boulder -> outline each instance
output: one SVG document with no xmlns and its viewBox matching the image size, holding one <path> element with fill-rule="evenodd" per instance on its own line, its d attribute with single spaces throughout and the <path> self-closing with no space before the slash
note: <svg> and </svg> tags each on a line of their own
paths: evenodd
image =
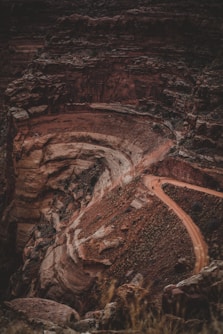
<svg viewBox="0 0 223 334">
<path fill-rule="evenodd" d="M 80 317 L 76 310 L 66 305 L 50 300 L 39 298 L 18 298 L 11 301 L 5 302 L 8 307 L 22 314 L 31 321 L 32 320 L 37 321 L 35 320 L 46 322 L 51 322 L 58 325 L 66 325 L 77 322 L 80 318 Z"/>
</svg>

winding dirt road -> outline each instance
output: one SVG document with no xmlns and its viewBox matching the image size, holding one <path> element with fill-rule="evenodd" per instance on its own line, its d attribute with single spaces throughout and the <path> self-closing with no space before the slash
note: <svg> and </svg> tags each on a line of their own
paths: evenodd
<svg viewBox="0 0 223 334">
<path fill-rule="evenodd" d="M 196 261 L 194 271 L 195 274 L 199 272 L 202 268 L 208 264 L 209 257 L 208 256 L 208 248 L 199 229 L 193 221 L 190 216 L 185 213 L 169 196 L 165 194 L 162 188 L 162 185 L 169 183 L 177 186 L 184 187 L 202 192 L 223 198 L 223 193 L 219 192 L 206 188 L 167 178 L 163 177 L 159 177 L 150 175 L 144 177 L 144 183 L 149 190 L 153 193 L 161 200 L 172 210 L 176 213 L 176 214 L 181 220 L 188 232 L 192 241 L 196 258 Z"/>
</svg>

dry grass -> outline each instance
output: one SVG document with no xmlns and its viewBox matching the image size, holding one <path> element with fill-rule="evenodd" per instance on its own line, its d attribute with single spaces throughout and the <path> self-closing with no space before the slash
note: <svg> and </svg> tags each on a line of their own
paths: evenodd
<svg viewBox="0 0 223 334">
<path fill-rule="evenodd" d="M 223 334 L 223 321 L 217 319 L 216 315 L 212 314 L 211 321 L 193 319 L 188 321 L 185 321 L 181 318 L 170 315 L 166 315 L 156 311 L 149 305 L 148 301 L 149 287 L 146 289 L 131 284 L 125 285 L 119 288 L 115 285 L 118 283 L 114 280 L 112 281 L 100 281 L 101 296 L 101 306 L 105 307 L 106 304 L 116 300 L 118 302 L 120 314 L 115 315 L 118 317 L 123 317 L 123 323 L 122 321 L 123 328 L 118 330 L 113 327 L 114 323 L 110 325 L 107 334 L 120 332 L 128 334 L 130 333 L 149 334 Z M 120 324 L 120 321 L 116 322 Z M 106 334 L 106 331 L 102 332 Z"/>
</svg>

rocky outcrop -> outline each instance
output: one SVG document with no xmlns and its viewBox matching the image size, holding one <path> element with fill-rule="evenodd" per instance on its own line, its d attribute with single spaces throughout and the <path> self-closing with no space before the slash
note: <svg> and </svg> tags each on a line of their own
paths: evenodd
<svg viewBox="0 0 223 334">
<path fill-rule="evenodd" d="M 18 123 L 20 130 L 14 141 L 14 166 L 17 177 L 13 203 L 4 221 L 5 225 L 16 222 L 17 226 L 17 251 L 23 250 L 23 264 L 19 272 L 11 278 L 12 296 L 42 296 L 71 303 L 80 311 L 83 307 L 83 293 L 89 289 L 94 281 L 100 274 L 115 263 L 116 257 L 120 252 L 124 254 L 131 245 L 130 238 L 128 247 L 125 241 L 125 234 L 134 229 L 134 224 L 124 229 L 122 217 L 126 209 L 126 222 L 129 213 L 132 221 L 136 218 L 142 225 L 143 219 L 138 217 L 140 211 L 145 213 L 143 218 L 147 216 L 146 209 L 148 197 L 142 185 L 138 184 L 127 193 L 128 199 L 123 200 L 123 208 L 118 206 L 122 195 L 119 190 L 130 184 L 134 187 L 135 179 L 147 166 L 163 158 L 174 143 L 167 137 L 172 133 L 163 127 L 162 136 L 152 130 L 150 122 L 142 122 L 146 118 L 133 115 L 128 119 L 123 115 L 97 111 L 93 113 L 85 112 L 41 117 L 41 123 L 38 118 L 32 120 L 32 133 L 27 132 L 27 126 L 31 121 L 22 121 Z M 151 248 L 145 245 L 147 251 Z"/>
<path fill-rule="evenodd" d="M 210 266 L 206 267 L 197 275 L 189 278 L 175 285 L 172 285 L 165 287 L 163 297 L 163 311 L 185 319 L 197 319 L 210 321 L 210 319 L 214 317 L 222 321 L 222 285 L 223 265 L 222 261 L 213 261 Z"/>
<path fill-rule="evenodd" d="M 221 174 L 218 169 L 207 169 L 203 168 L 197 164 L 192 163 L 189 161 L 180 159 L 173 156 L 167 156 L 164 160 L 157 163 L 151 166 L 149 170 L 151 174 L 169 177 L 193 184 L 196 184 L 200 186 L 204 186 L 208 188 L 221 190 L 223 187 L 223 182 Z"/>
</svg>

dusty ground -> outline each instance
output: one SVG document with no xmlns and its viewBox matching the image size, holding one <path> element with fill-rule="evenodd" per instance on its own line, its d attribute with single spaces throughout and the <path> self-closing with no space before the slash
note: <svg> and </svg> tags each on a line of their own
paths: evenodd
<svg viewBox="0 0 223 334">
<path fill-rule="evenodd" d="M 102 259 L 110 258 L 112 262 L 111 266 L 103 275 L 105 278 L 114 280 L 118 286 L 131 281 L 134 276 L 139 273 L 142 274 L 145 280 L 144 285 L 151 292 L 151 300 L 155 301 L 154 296 L 159 300 L 163 287 L 171 283 L 176 282 L 188 276 L 192 273 L 194 264 L 194 255 L 191 241 L 187 233 L 180 220 L 172 213 L 156 198 L 148 193 L 140 178 L 139 178 L 122 188 L 118 187 L 105 196 L 100 202 L 96 204 L 82 217 L 81 224 L 83 229 L 82 236 L 86 236 L 94 233 L 100 225 L 113 227 L 113 232 L 109 235 L 109 239 L 116 240 L 121 237 L 122 241 L 116 249 L 112 247 L 100 252 L 100 247 L 103 246 L 103 241 L 89 244 L 89 256 Z M 178 273 L 175 267 L 180 258 L 185 258 L 187 262 L 187 267 L 183 273 Z M 135 208 L 137 204 L 142 207 Z"/>
</svg>

